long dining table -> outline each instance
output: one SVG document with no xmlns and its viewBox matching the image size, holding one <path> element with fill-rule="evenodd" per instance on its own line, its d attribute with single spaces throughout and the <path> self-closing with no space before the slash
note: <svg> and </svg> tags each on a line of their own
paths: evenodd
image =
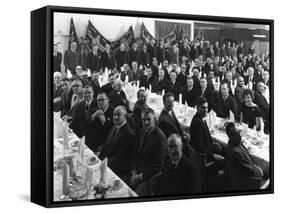
<svg viewBox="0 0 281 214">
<path fill-rule="evenodd" d="M 53 160 L 54 167 L 53 182 L 54 186 L 53 197 L 54 201 L 58 201 L 99 199 L 101 196 L 97 194 L 93 187 L 98 185 L 101 180 L 101 168 L 103 163 L 92 150 L 89 149 L 84 143 L 82 144 L 83 140 L 78 137 L 69 129 L 67 129 L 67 152 L 64 146 L 65 145 L 63 131 L 64 127 L 62 125 L 64 122 L 60 119 L 55 119 L 54 131 L 56 130 L 54 136 L 53 147 L 54 151 Z M 86 194 L 81 194 L 81 196 L 69 197 L 69 195 L 65 195 L 63 191 L 64 179 L 64 172 L 63 165 L 66 160 L 71 160 L 76 166 L 77 170 L 75 176 L 81 178 L 82 182 L 86 179 L 86 171 L 91 171 L 92 173 L 91 182 L 90 180 L 91 186 L 87 190 Z M 106 194 L 102 197 L 107 199 L 116 198 L 137 197 L 138 195 L 121 179 L 106 165 L 105 168 L 103 177 L 104 185 L 108 187 Z M 119 184 L 117 188 L 113 188 L 115 182 Z M 82 185 L 83 188 L 86 189 L 86 185 Z M 81 152 L 81 147 L 83 147 L 83 152 Z"/>
</svg>

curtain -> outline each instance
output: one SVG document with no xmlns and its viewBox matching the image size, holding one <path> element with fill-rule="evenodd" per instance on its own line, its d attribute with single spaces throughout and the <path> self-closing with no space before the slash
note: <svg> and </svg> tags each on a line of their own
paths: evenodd
<svg viewBox="0 0 281 214">
<path fill-rule="evenodd" d="M 176 32 L 180 32 L 180 28 L 182 27 L 184 31 L 185 31 L 189 38 L 191 37 L 191 24 L 181 23 L 173 22 L 155 21 L 155 35 L 157 39 L 162 38 L 165 36 L 176 26 Z"/>
</svg>

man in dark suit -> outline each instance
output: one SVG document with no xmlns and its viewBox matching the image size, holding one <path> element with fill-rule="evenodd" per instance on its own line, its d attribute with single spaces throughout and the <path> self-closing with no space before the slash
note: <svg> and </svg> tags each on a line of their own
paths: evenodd
<svg viewBox="0 0 281 214">
<path fill-rule="evenodd" d="M 196 105 L 197 98 L 200 96 L 200 91 L 194 88 L 193 85 L 193 78 L 189 77 L 187 79 L 187 84 L 185 88 L 183 90 L 183 97 L 182 101 L 183 103 L 181 104 L 185 104 L 185 102 L 191 107 L 195 107 Z"/>
<path fill-rule="evenodd" d="M 62 59 L 62 55 L 59 51 L 58 53 L 58 48 L 57 44 L 54 44 L 53 47 L 54 52 L 53 57 L 53 72 L 57 72 L 55 71 L 61 72 L 61 65 Z"/>
<path fill-rule="evenodd" d="M 61 87 L 63 90 L 63 91 L 61 95 L 61 117 L 62 117 L 67 114 L 71 107 L 71 100 L 73 93 L 73 92 L 70 86 L 70 80 L 67 78 L 63 78 L 61 81 Z"/>
<path fill-rule="evenodd" d="M 187 143 L 188 135 L 182 129 L 178 120 L 175 115 L 174 110 L 173 112 L 174 105 L 174 101 L 175 99 L 173 94 L 168 92 L 169 93 L 164 94 L 163 99 L 164 108 L 161 112 L 158 119 L 158 125 L 160 129 L 164 132 L 167 138 L 172 134 L 176 133 L 177 134 L 181 136 L 183 141 L 183 150 L 186 155 L 189 155 L 189 148 Z"/>
<path fill-rule="evenodd" d="M 86 133 L 86 125 L 89 121 L 91 116 L 92 115 L 94 110 L 97 106 L 96 99 L 94 99 L 93 94 L 93 88 L 90 86 L 88 86 L 84 88 L 83 93 L 84 99 L 76 105 L 74 111 L 72 119 L 69 126 L 79 138 L 83 137 Z"/>
<path fill-rule="evenodd" d="M 76 75 L 76 74 L 75 70 L 76 66 L 81 64 L 81 55 L 79 51 L 75 49 L 77 48 L 77 45 L 75 41 L 74 40 L 71 44 L 70 49 L 66 50 L 65 54 L 64 55 L 64 62 L 66 73 L 69 71 L 72 75 Z"/>
<path fill-rule="evenodd" d="M 132 69 L 129 69 L 127 74 L 128 74 L 129 83 L 130 82 L 135 82 L 139 80 L 141 80 L 141 79 L 144 75 L 144 73 L 142 69 L 138 69 L 138 65 L 137 62 L 133 61 L 131 65 Z"/>
<path fill-rule="evenodd" d="M 217 99 L 216 106 L 214 110 L 216 111 L 218 117 L 225 118 L 229 118 L 230 116 L 230 111 L 233 113 L 236 120 L 238 119 L 237 110 L 237 105 L 234 97 L 230 96 L 229 94 L 229 90 L 230 90 L 227 82 L 221 82 L 220 89 L 220 94 Z"/>
<path fill-rule="evenodd" d="M 122 81 L 120 80 L 116 80 L 113 86 L 113 90 L 110 94 L 109 97 L 110 101 L 110 105 L 114 108 L 121 105 L 125 107 L 127 107 L 127 99 L 125 94 L 123 90 L 122 89 L 123 85 L 124 85 Z"/>
<path fill-rule="evenodd" d="M 179 99 L 179 94 L 183 93 L 182 92 L 182 87 L 177 78 L 177 74 L 176 72 L 172 70 L 170 73 L 170 83 L 168 89 L 169 87 L 169 89 L 168 93 L 169 92 L 173 93 L 176 101 L 180 100 Z"/>
<path fill-rule="evenodd" d="M 193 86 L 196 90 L 200 90 L 201 86 L 200 85 L 199 73 L 200 75 L 199 70 L 199 68 L 197 67 L 193 67 L 192 70 Z"/>
<path fill-rule="evenodd" d="M 142 122 L 142 114 L 146 109 L 147 111 L 148 107 L 146 103 L 147 101 L 147 95 L 145 91 L 146 90 L 140 89 L 137 93 L 137 97 L 138 99 L 136 103 L 135 104 L 133 111 L 133 116 L 134 122 L 139 126 L 137 127 L 141 128 L 143 123 Z"/>
<path fill-rule="evenodd" d="M 220 56 L 220 50 L 219 43 L 217 40 L 215 43 L 214 49 L 213 47 L 214 51 L 214 55 L 215 57 Z"/>
<path fill-rule="evenodd" d="M 183 55 L 184 56 L 188 58 L 190 58 L 190 48 L 187 43 L 187 41 L 184 41 L 182 46 L 180 48 L 179 52 L 179 56 L 181 59 Z"/>
<path fill-rule="evenodd" d="M 256 89 L 256 85 L 259 81 L 259 78 L 261 82 L 262 80 L 262 79 L 258 77 L 257 78 L 254 74 L 254 70 L 253 67 L 249 67 L 247 70 L 248 74 L 249 75 L 245 77 L 245 84 L 249 86 L 250 81 L 252 84 L 252 88 L 249 89 L 255 90 Z"/>
<path fill-rule="evenodd" d="M 172 48 L 169 52 L 168 56 L 168 60 L 169 64 L 175 64 L 179 65 L 179 52 L 176 44 L 175 43 L 172 47 Z"/>
<path fill-rule="evenodd" d="M 144 87 L 146 89 L 150 89 L 151 87 L 151 92 L 154 92 L 155 93 L 157 89 L 156 86 L 157 88 L 157 82 L 156 77 L 152 75 L 152 71 L 150 67 L 148 66 L 146 69 L 147 75 L 144 75 L 140 81 L 140 87 Z"/>
<path fill-rule="evenodd" d="M 123 65 L 128 63 L 128 53 L 129 52 L 125 51 L 125 45 L 123 43 L 120 46 L 120 48 L 117 52 L 115 56 L 115 58 L 118 72 L 119 71 L 121 71 L 121 68 Z"/>
<path fill-rule="evenodd" d="M 159 44 L 157 48 L 157 58 L 158 62 L 163 64 L 163 62 L 165 59 L 165 51 L 164 42 L 162 38 L 159 42 Z"/>
<path fill-rule="evenodd" d="M 109 74 L 108 77 L 108 83 L 102 86 L 101 91 L 105 92 L 107 95 L 108 97 L 113 90 L 113 86 L 115 82 L 116 78 L 115 73 L 114 74 L 113 72 Z"/>
<path fill-rule="evenodd" d="M 165 78 L 165 74 L 163 69 L 160 69 L 158 73 L 158 77 L 159 76 L 157 80 L 156 88 L 156 92 L 157 94 L 161 94 L 162 95 L 163 90 L 167 92 L 170 90 L 170 85 L 169 81 Z"/>
<path fill-rule="evenodd" d="M 101 90 L 101 88 L 99 82 L 99 73 L 97 72 L 93 72 L 92 75 L 91 79 L 88 83 L 88 85 L 89 85 L 93 88 L 94 92 L 94 97 L 96 98 L 98 94 Z"/>
<path fill-rule="evenodd" d="M 111 128 L 112 128 L 113 124 L 113 114 L 114 108 L 109 105 L 109 99 L 106 93 L 104 92 L 100 92 L 97 96 L 97 104 L 98 108 L 94 109 L 92 116 L 91 114 L 90 122 L 87 124 L 86 129 L 87 130 L 85 140 L 86 145 L 94 152 L 100 152 L 101 149 L 105 142 Z"/>
<path fill-rule="evenodd" d="M 207 83 L 207 79 L 205 77 L 201 77 L 200 80 L 200 87 L 201 85 L 200 96 L 206 97 L 204 98 L 207 100 L 208 104 L 208 109 L 209 107 L 208 112 L 209 112 L 214 108 L 215 104 L 215 98 L 214 91 L 209 87 L 208 87 Z"/>
<path fill-rule="evenodd" d="M 161 175 L 158 181 L 159 185 L 156 189 L 155 195 L 163 196 L 166 195 L 172 196 L 173 195 L 187 195 L 201 192 L 200 191 L 200 181 L 199 170 L 195 163 L 194 163 L 186 156 L 182 152 L 183 145 L 182 140 L 180 136 L 176 134 L 172 134 L 168 139 L 168 158 L 166 162 Z"/>
<path fill-rule="evenodd" d="M 101 71 L 102 67 L 102 59 L 101 54 L 98 50 L 98 46 L 99 45 L 95 44 L 94 43 L 92 51 L 88 53 L 87 60 L 87 68 L 92 72 L 90 73 L 97 72 Z"/>
<path fill-rule="evenodd" d="M 244 78 L 241 76 L 240 75 L 237 79 L 237 85 L 235 89 L 235 97 L 237 105 L 237 110 L 238 116 L 240 119 L 241 109 L 242 111 L 242 106 L 244 102 L 243 95 L 245 88 L 244 82 Z"/>
<path fill-rule="evenodd" d="M 53 104 L 53 110 L 56 112 L 60 111 L 61 107 L 61 95 L 63 91 L 62 87 L 61 89 L 61 84 L 62 74 L 59 72 L 55 72 L 53 76 L 54 76 L 53 93 L 53 99 L 54 97 Z"/>
<path fill-rule="evenodd" d="M 241 136 L 236 128 L 234 123 L 228 123 L 226 127 L 226 132 L 229 139 L 227 150 L 227 155 L 229 163 L 229 170 L 232 182 L 233 190 L 241 190 L 246 189 L 250 190 L 252 188 L 250 183 L 252 179 L 262 179 L 264 175 L 263 171 L 260 167 L 256 165 L 254 160 L 248 152 L 247 150 L 241 142 Z"/>
<path fill-rule="evenodd" d="M 102 54 L 102 65 L 103 69 L 107 68 L 109 70 L 113 70 L 116 66 L 115 58 L 114 57 L 111 52 L 110 47 L 110 45 L 108 44 L 105 45 L 105 50 Z"/>
<path fill-rule="evenodd" d="M 115 108 L 113 115 L 113 119 L 114 125 L 110 131 L 106 140 L 105 144 L 102 146 L 101 151 L 98 155 L 101 160 L 107 157 L 108 159 L 108 164 L 109 168 L 113 170 L 120 178 L 130 173 L 130 171 L 133 155 L 133 150 L 135 146 L 134 135 L 135 135 L 133 131 L 127 122 L 126 117 L 127 112 L 125 106 L 119 106 Z"/>
<path fill-rule="evenodd" d="M 263 82 L 259 82 L 257 85 L 256 90 L 254 94 L 255 96 L 254 103 L 260 108 L 262 113 L 262 117 L 264 121 L 265 125 L 264 127 L 264 131 L 265 133 L 269 133 L 270 111 L 269 104 L 265 97 L 264 96 L 265 86 Z"/>
<path fill-rule="evenodd" d="M 130 49 L 129 54 L 129 65 L 132 65 L 132 62 L 137 62 L 138 66 L 140 63 L 140 51 L 138 50 L 138 46 L 136 42 L 134 42 L 133 45 L 134 46 Z"/>
<path fill-rule="evenodd" d="M 184 64 L 182 64 L 180 68 L 180 71 L 177 76 L 177 80 L 180 84 L 182 88 L 186 86 L 187 81 L 185 80 L 187 80 L 186 65 Z"/>
<path fill-rule="evenodd" d="M 169 64 L 168 65 L 168 60 L 165 59 L 163 62 L 162 68 L 164 72 L 165 75 L 164 76 L 165 79 L 170 80 L 170 78 L 168 70 Z"/>
<path fill-rule="evenodd" d="M 151 66 L 151 58 L 150 54 L 147 50 L 147 45 L 143 45 L 143 48 L 141 53 L 140 54 L 140 65 L 144 66 L 142 67 L 147 66 Z"/>
<path fill-rule="evenodd" d="M 224 157 L 220 155 L 222 152 L 222 148 L 219 144 L 213 143 L 213 141 L 206 122 L 204 119 L 207 117 L 208 108 L 208 104 L 207 100 L 203 97 L 199 97 L 197 101 L 197 112 L 194 116 L 191 122 L 190 129 L 190 144 L 195 151 L 206 154 L 207 156 L 207 161 L 217 161 L 219 164 L 223 162 L 224 158 Z"/>
<path fill-rule="evenodd" d="M 166 155 L 167 146 L 167 142 L 165 134 L 156 126 L 156 117 L 154 111 L 151 109 L 147 109 L 142 115 L 143 124 L 143 128 L 139 131 L 137 139 L 138 139 L 135 149 L 131 175 L 130 178 L 130 186 L 137 191 L 138 196 L 148 196 L 147 187 L 147 183 L 152 177 L 161 172 L 164 164 L 164 160 Z"/>
</svg>

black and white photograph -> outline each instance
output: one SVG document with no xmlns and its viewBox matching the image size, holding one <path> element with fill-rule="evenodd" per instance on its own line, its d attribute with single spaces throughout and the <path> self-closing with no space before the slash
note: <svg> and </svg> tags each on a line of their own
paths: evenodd
<svg viewBox="0 0 281 214">
<path fill-rule="evenodd" d="M 272 191 L 271 152 L 271 136 L 272 130 L 271 105 L 272 78 L 273 72 L 271 68 L 271 29 L 269 24 L 245 22 L 226 21 L 222 18 L 216 21 L 208 21 L 198 18 L 188 19 L 139 16 L 113 15 L 104 15 L 89 13 L 53 12 L 53 31 L 51 59 L 53 125 L 52 194 L 53 202 L 95 201 L 144 198 L 148 199 L 159 198 L 164 199 L 201 197 L 200 195 L 263 193 Z"/>
</svg>

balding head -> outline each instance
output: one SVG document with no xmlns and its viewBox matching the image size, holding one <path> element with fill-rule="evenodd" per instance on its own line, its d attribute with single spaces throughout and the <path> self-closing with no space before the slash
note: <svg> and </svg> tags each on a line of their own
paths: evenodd
<svg viewBox="0 0 281 214">
<path fill-rule="evenodd" d="M 177 162 L 181 159 L 182 155 L 182 147 L 183 149 L 182 138 L 177 134 L 173 134 L 169 136 L 168 141 L 168 155 L 172 161 L 173 162 Z"/>
<path fill-rule="evenodd" d="M 127 111 L 125 107 L 123 106 L 117 106 L 114 111 L 113 116 L 113 121 L 115 125 L 119 126 L 121 125 L 125 122 L 126 122 Z"/>
</svg>

